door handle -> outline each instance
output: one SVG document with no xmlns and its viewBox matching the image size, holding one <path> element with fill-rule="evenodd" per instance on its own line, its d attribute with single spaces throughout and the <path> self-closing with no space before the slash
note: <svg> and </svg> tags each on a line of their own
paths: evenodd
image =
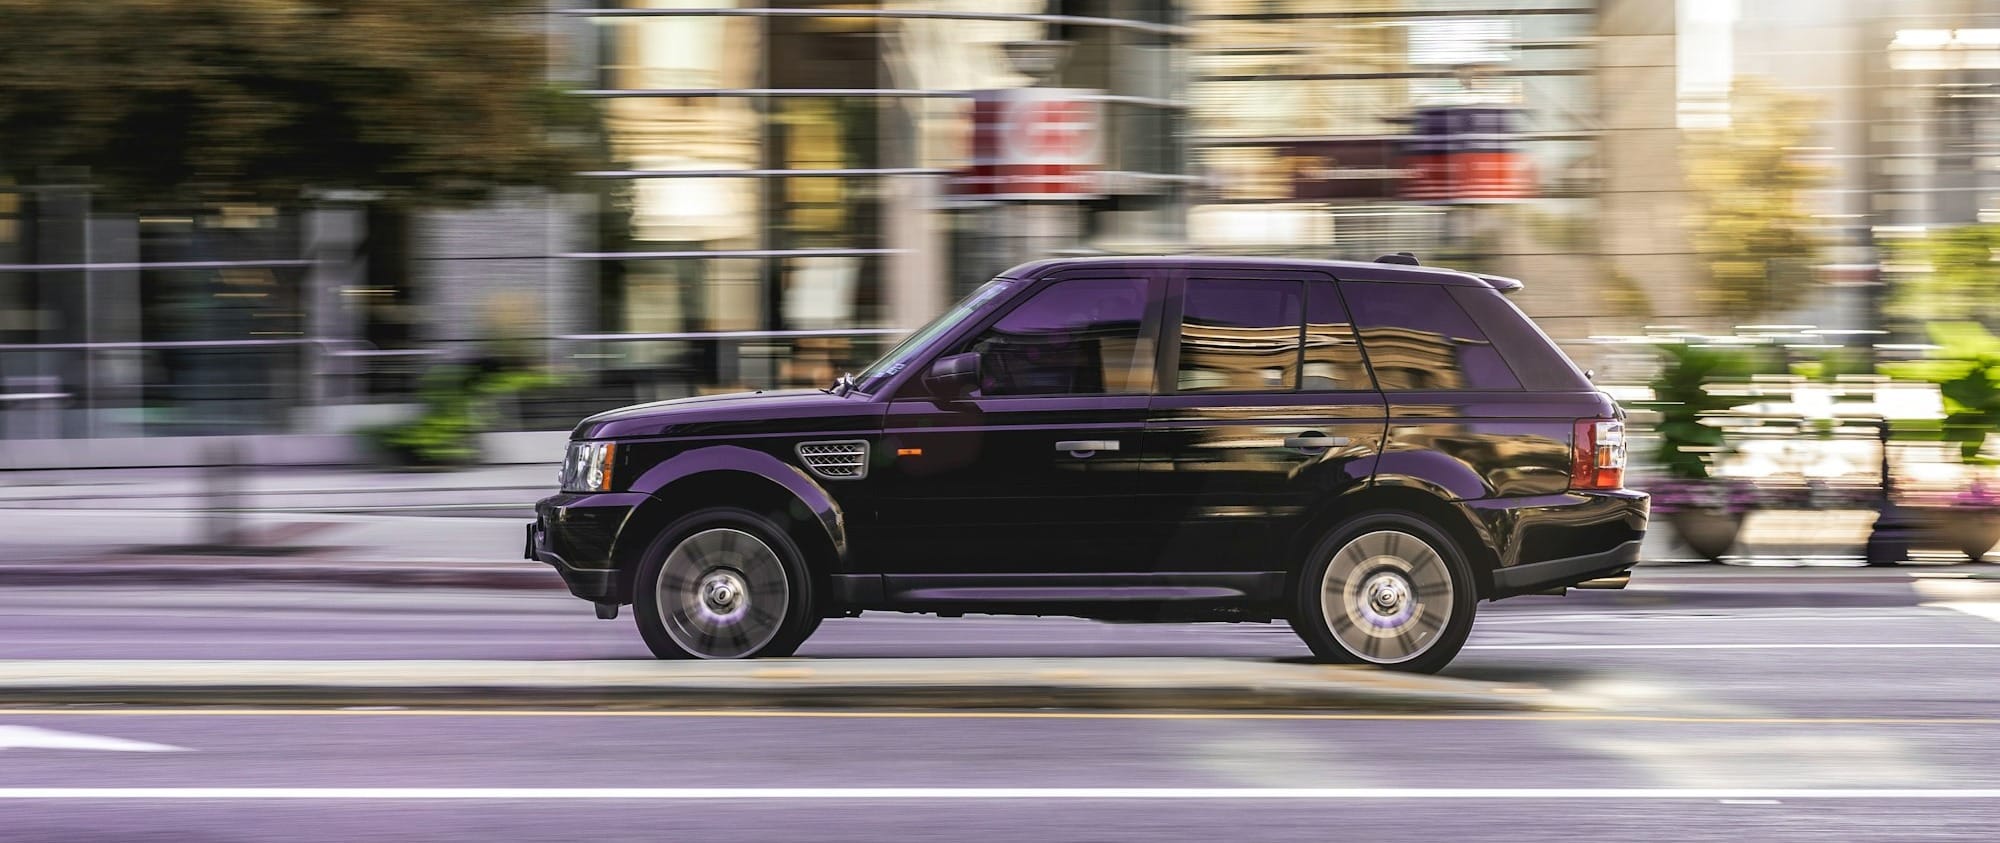
<svg viewBox="0 0 2000 843">
<path fill-rule="evenodd" d="M 1347 446 L 1350 441 L 1348 437 L 1333 437 L 1315 433 L 1285 438 L 1284 444 L 1287 448 L 1310 451 Z"/>
<path fill-rule="evenodd" d="M 1086 458 L 1098 452 L 1119 451 L 1120 443 L 1116 440 L 1063 440 L 1055 442 L 1055 450 L 1059 452 L 1065 452 L 1076 458 Z"/>
</svg>

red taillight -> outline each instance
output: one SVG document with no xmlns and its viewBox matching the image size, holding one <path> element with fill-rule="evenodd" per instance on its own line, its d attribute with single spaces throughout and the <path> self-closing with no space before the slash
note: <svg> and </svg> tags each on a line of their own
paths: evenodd
<svg viewBox="0 0 2000 843">
<path fill-rule="evenodd" d="M 1624 428 L 1622 421 L 1589 419 L 1578 421 L 1575 426 L 1570 488 L 1574 490 L 1608 490 L 1622 488 L 1627 452 Z"/>
</svg>

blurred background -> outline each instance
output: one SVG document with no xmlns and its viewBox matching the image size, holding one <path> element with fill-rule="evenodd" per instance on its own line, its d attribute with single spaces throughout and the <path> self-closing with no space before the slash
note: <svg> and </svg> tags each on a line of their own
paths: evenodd
<svg viewBox="0 0 2000 843">
<path fill-rule="evenodd" d="M 377 467 L 547 463 L 579 417 L 634 402 L 748 388 L 826 385 L 997 272 L 1039 256 L 1218 252 L 1368 259 L 1387 251 L 1526 280 L 1516 300 L 1634 413 L 1639 471 L 1670 518 L 1770 522 L 1764 554 L 1803 558 L 1856 545 L 1885 501 L 2000 512 L 1988 483 L 1988 434 L 2000 424 L 2000 343 L 1987 334 L 2000 286 L 2000 3 L 1989 0 L 1187 0 L 907 0 L 886 3 L 536 2 L 201 0 L 85 3 L 3 0 L 8 45 L 0 45 L 0 468 L 192 466 L 227 460 Z"/>
</svg>

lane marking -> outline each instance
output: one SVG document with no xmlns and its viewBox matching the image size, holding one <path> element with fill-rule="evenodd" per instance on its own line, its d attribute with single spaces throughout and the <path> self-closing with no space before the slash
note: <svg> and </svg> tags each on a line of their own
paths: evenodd
<svg viewBox="0 0 2000 843">
<path fill-rule="evenodd" d="M 1574 713 L 1461 713 L 1457 714 L 1317 712 L 1117 712 L 1069 711 L 908 711 L 736 710 L 681 709 L 659 710 L 340 708 L 0 708 L 1 717 L 450 717 L 483 718 L 622 718 L 940 720 L 1074 720 L 1243 721 L 1466 722 L 1643 723 L 1695 725 L 1904 726 L 1948 727 L 2000 726 L 2000 717 L 1825 717 L 1650 715 Z"/>
<path fill-rule="evenodd" d="M 2000 800 L 2000 788 L 1815 788 L 1795 789 L 1725 788 L 1397 788 L 1375 787 L 1335 788 L 990 788 L 885 787 L 744 788 L 307 787 L 0 787 L 0 800 L 778 800 L 1526 800 Z"/>
<path fill-rule="evenodd" d="M 1811 643 L 1665 643 L 1651 644 L 1633 643 L 1611 644 L 1516 644 L 1468 645 L 1463 649 L 1496 651 L 1503 650 L 1532 651 L 1568 650 L 1800 650 L 1885 649 L 2000 649 L 2000 642 L 1985 643 L 1936 642 L 1887 643 L 1871 642 L 1839 643 L 1815 642 Z"/>
<path fill-rule="evenodd" d="M 25 726 L 0 725 L 0 750 L 17 749 L 44 749 L 127 752 L 170 752 L 187 751 L 181 747 L 126 739 Z"/>
</svg>

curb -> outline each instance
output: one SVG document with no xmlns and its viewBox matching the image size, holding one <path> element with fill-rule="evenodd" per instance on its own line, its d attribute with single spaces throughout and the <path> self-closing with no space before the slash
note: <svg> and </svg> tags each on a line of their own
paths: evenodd
<svg viewBox="0 0 2000 843">
<path fill-rule="evenodd" d="M 295 706 L 341 705 L 502 708 L 528 705 L 662 709 L 867 709 L 1022 710 L 1045 709 L 1271 711 L 1579 711 L 1590 707 L 1535 686 L 1409 675 L 1363 668 L 1214 659 L 903 659 L 899 660 L 786 660 L 709 664 L 658 662 L 0 662 L 0 705 Z"/>
<path fill-rule="evenodd" d="M 175 561 L 0 563 L 0 586 L 74 586 L 82 584 L 189 585 L 317 584 L 392 587 L 477 588 L 511 590 L 565 590 L 562 581 L 551 567 L 527 561 L 506 564 L 450 563 L 363 564 L 302 561 L 268 561 L 246 562 L 239 559 L 187 559 Z"/>
</svg>

